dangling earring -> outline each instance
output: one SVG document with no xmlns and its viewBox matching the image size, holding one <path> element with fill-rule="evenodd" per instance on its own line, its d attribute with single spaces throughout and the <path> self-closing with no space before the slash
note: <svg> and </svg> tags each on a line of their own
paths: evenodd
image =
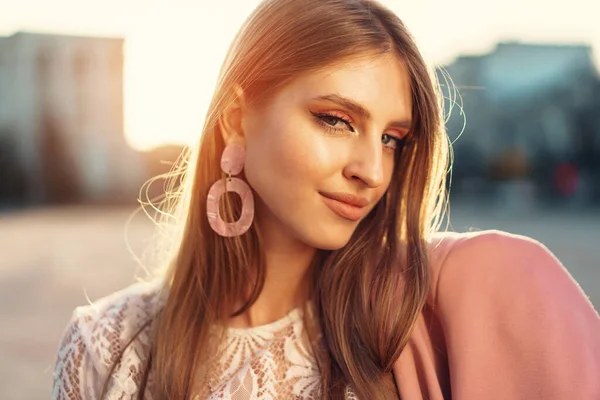
<svg viewBox="0 0 600 400">
<path fill-rule="evenodd" d="M 236 144 L 230 144 L 224 149 L 221 160 L 221 168 L 228 175 L 226 179 L 220 179 L 212 185 L 209 191 L 207 201 L 207 214 L 209 223 L 212 229 L 221 236 L 230 237 L 240 235 L 246 232 L 252 223 L 254 212 L 254 201 L 251 189 L 242 179 L 231 177 L 241 172 L 245 163 L 245 148 Z M 226 192 L 235 192 L 240 195 L 242 202 L 242 208 L 241 215 L 238 221 L 229 223 L 224 221 L 220 215 L 219 206 L 220 197 Z"/>
</svg>

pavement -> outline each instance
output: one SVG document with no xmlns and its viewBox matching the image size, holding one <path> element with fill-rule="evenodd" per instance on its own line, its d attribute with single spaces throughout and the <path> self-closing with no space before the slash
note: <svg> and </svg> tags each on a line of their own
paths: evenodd
<svg viewBox="0 0 600 400">
<path fill-rule="evenodd" d="M 136 260 L 148 245 L 154 225 L 141 213 L 125 224 L 134 210 L 126 208 L 66 207 L 33 210 L 0 214 L 0 321 L 0 400 L 33 400 L 50 398 L 54 361 L 59 340 L 74 308 L 124 287 L 133 282 L 136 275 L 144 274 Z M 563 263 L 590 298 L 596 309 L 600 309 L 600 212 L 567 210 L 544 211 L 540 210 L 517 213 L 486 209 L 470 205 L 453 206 L 450 212 L 451 230 L 460 231 L 494 228 L 530 236 L 545 243 Z"/>
</svg>

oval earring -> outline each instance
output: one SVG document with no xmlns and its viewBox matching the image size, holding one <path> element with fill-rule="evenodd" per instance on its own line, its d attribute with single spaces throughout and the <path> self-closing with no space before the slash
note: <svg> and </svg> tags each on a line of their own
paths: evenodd
<svg viewBox="0 0 600 400">
<path fill-rule="evenodd" d="M 243 234 L 248 230 L 252 223 L 254 214 L 254 201 L 251 189 L 246 182 L 241 179 L 233 177 L 241 172 L 245 163 L 245 148 L 236 144 L 229 144 L 224 150 L 221 159 L 221 168 L 228 176 L 224 179 L 219 180 L 213 184 L 209 190 L 207 200 L 207 215 L 209 223 L 212 229 L 218 234 L 225 237 L 231 237 Z M 219 201 L 221 196 L 227 192 L 235 192 L 241 197 L 242 203 L 242 210 L 240 218 L 235 222 L 225 222 L 222 218 L 219 209 Z"/>
</svg>

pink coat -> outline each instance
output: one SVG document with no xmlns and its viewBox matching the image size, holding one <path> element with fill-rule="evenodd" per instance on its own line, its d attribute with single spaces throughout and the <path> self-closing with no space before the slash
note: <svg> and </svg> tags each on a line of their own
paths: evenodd
<svg viewBox="0 0 600 400">
<path fill-rule="evenodd" d="M 444 399 L 473 400 L 600 400 L 600 318 L 583 292 L 557 259 L 540 243 L 525 237 L 493 231 L 463 234 L 444 233 L 435 235 L 429 254 L 432 271 L 432 285 L 427 304 L 422 313 L 409 343 L 395 364 L 393 370 L 402 400 L 440 400 Z"/>
</svg>

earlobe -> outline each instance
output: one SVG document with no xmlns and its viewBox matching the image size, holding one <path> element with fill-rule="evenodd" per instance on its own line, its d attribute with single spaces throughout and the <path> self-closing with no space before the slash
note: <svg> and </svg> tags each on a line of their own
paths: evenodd
<svg viewBox="0 0 600 400">
<path fill-rule="evenodd" d="M 223 111 L 218 121 L 220 131 L 226 145 L 234 143 L 244 145 L 245 143 L 245 135 L 242 122 L 245 110 L 245 99 L 243 90 L 237 83 L 232 89 L 233 100 Z"/>
</svg>

